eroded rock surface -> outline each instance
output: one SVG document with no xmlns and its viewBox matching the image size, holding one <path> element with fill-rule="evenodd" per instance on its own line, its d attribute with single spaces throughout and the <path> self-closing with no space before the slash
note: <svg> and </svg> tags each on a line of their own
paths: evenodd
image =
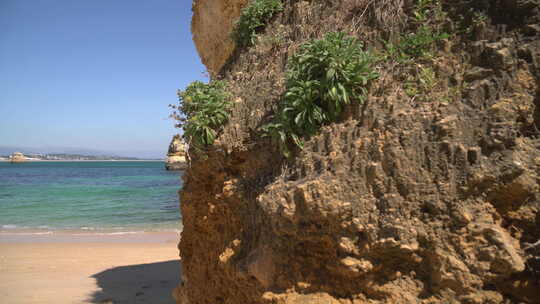
<svg viewBox="0 0 540 304">
<path fill-rule="evenodd" d="M 192 166 L 186 171 L 181 199 L 184 230 L 179 247 L 183 266 L 183 283 L 174 291 L 179 303 L 334 303 L 338 304 L 389 303 L 540 303 L 540 65 L 540 14 L 538 5 L 529 6 L 533 1 L 488 1 L 471 3 L 467 1 L 442 2 L 454 25 L 471 6 L 487 14 L 487 22 L 470 34 L 443 41 L 433 60 L 418 62 L 407 68 L 388 61 L 377 67 L 381 77 L 372 85 L 367 104 L 353 109 L 345 120 L 322 128 L 292 160 L 283 159 L 270 141 L 260 137 L 258 127 L 266 123 L 282 93 L 286 59 L 301 43 L 330 31 L 340 30 L 356 36 L 375 47 L 382 36 L 391 36 L 406 29 L 410 4 L 399 0 L 379 2 L 344 1 L 286 1 L 285 10 L 265 29 L 255 46 L 235 56 L 219 76 L 229 82 L 235 101 L 231 119 L 212 148 L 203 154 L 191 150 Z M 426 67 L 432 68 L 438 77 L 433 89 L 414 96 L 406 92 L 407 77 Z"/>
<path fill-rule="evenodd" d="M 184 143 L 179 135 L 175 135 L 172 140 L 169 146 L 167 156 L 165 163 L 166 170 L 184 170 L 187 166 L 186 152 L 185 151 Z"/>
<path fill-rule="evenodd" d="M 245 6 L 248 0 L 197 0 L 193 2 L 193 10 L 192 27 L 193 39 L 199 54 L 203 63 L 211 74 L 217 73 L 233 53 L 235 46 L 230 34 L 233 28 L 235 21 L 240 14 L 241 9 Z"/>
</svg>

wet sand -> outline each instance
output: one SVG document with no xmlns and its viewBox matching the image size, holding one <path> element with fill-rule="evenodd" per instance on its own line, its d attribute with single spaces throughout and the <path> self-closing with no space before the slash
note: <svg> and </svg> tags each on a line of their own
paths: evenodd
<svg viewBox="0 0 540 304">
<path fill-rule="evenodd" d="M 47 234 L 7 233 L 1 232 L 0 237 L 0 298 L 2 303 L 116 303 L 174 303 L 171 292 L 178 282 L 180 274 L 177 244 L 180 234 L 172 232 L 117 234 L 76 232 Z"/>
</svg>

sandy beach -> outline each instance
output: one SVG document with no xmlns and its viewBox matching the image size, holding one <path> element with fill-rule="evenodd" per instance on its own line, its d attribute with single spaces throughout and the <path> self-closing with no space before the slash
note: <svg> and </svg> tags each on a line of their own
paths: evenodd
<svg viewBox="0 0 540 304">
<path fill-rule="evenodd" d="M 170 293 L 179 281 L 179 260 L 176 245 L 179 239 L 179 234 L 174 232 L 136 233 L 130 234 L 88 233 L 74 231 L 70 232 L 47 234 L 0 232 L 0 300 L 4 304 L 27 303 L 149 303 L 155 304 L 166 303 L 175 303 Z"/>
</svg>

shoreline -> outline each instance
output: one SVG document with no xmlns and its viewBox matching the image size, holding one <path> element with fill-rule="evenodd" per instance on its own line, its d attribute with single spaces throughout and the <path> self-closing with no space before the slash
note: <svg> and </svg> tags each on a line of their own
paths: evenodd
<svg viewBox="0 0 540 304">
<path fill-rule="evenodd" d="M 16 232 L 7 232 L 3 230 L 0 234 L 0 298 L 8 304 L 26 303 L 34 304 L 43 303 L 142 303 L 176 303 L 170 294 L 180 281 L 180 263 L 177 245 L 180 236 L 178 232 L 136 232 L 129 234 L 74 233 L 74 231 L 65 231 L 48 234 L 32 234 Z"/>
<path fill-rule="evenodd" d="M 181 230 L 171 230 L 141 231 L 134 230 L 130 231 L 122 230 L 53 230 L 25 229 L 9 229 L 7 230 L 0 230 L 0 244 L 7 243 L 85 243 L 83 242 L 95 243 L 178 243 L 180 239 Z"/>
</svg>

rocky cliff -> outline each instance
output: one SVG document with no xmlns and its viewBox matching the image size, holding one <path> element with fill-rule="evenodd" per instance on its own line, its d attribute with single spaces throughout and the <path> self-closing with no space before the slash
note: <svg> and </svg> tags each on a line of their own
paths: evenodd
<svg viewBox="0 0 540 304">
<path fill-rule="evenodd" d="M 239 17 L 241 8 L 247 4 L 248 0 L 228 0 L 218 1 L 196 0 L 193 3 L 192 33 L 195 45 L 203 63 L 211 74 L 218 72 L 235 50 L 235 45 L 230 36 L 235 20 Z"/>
<path fill-rule="evenodd" d="M 174 135 L 172 139 L 168 149 L 167 157 L 165 162 L 165 166 L 167 170 L 184 170 L 187 166 L 186 154 L 183 141 L 179 135 Z"/>
<path fill-rule="evenodd" d="M 272 19 L 259 35 L 256 45 L 232 52 L 224 51 L 211 40 L 225 41 L 235 15 L 223 7 L 241 7 L 246 1 L 220 0 L 196 0 L 194 6 L 194 40 L 207 67 L 229 83 L 235 101 L 230 120 L 208 151 L 189 151 L 192 162 L 185 175 L 181 199 L 183 230 L 179 246 L 183 267 L 183 281 L 174 293 L 180 303 L 540 303 L 540 2 L 533 0 L 487 1 L 428 1 L 438 13 L 434 26 L 450 34 L 436 43 L 432 54 L 404 63 L 383 54 L 376 68 L 380 76 L 371 86 L 366 103 L 350 111 L 341 121 L 325 126 L 289 159 L 282 157 L 274 143 L 260 136 L 259 129 L 274 112 L 284 90 L 286 62 L 302 43 L 338 30 L 359 38 L 368 48 L 388 52 L 381 40 L 393 41 L 416 28 L 419 1 L 388 0 L 284 1 L 284 10 Z M 217 19 L 227 26 L 216 29 L 208 24 L 218 24 Z"/>
</svg>

